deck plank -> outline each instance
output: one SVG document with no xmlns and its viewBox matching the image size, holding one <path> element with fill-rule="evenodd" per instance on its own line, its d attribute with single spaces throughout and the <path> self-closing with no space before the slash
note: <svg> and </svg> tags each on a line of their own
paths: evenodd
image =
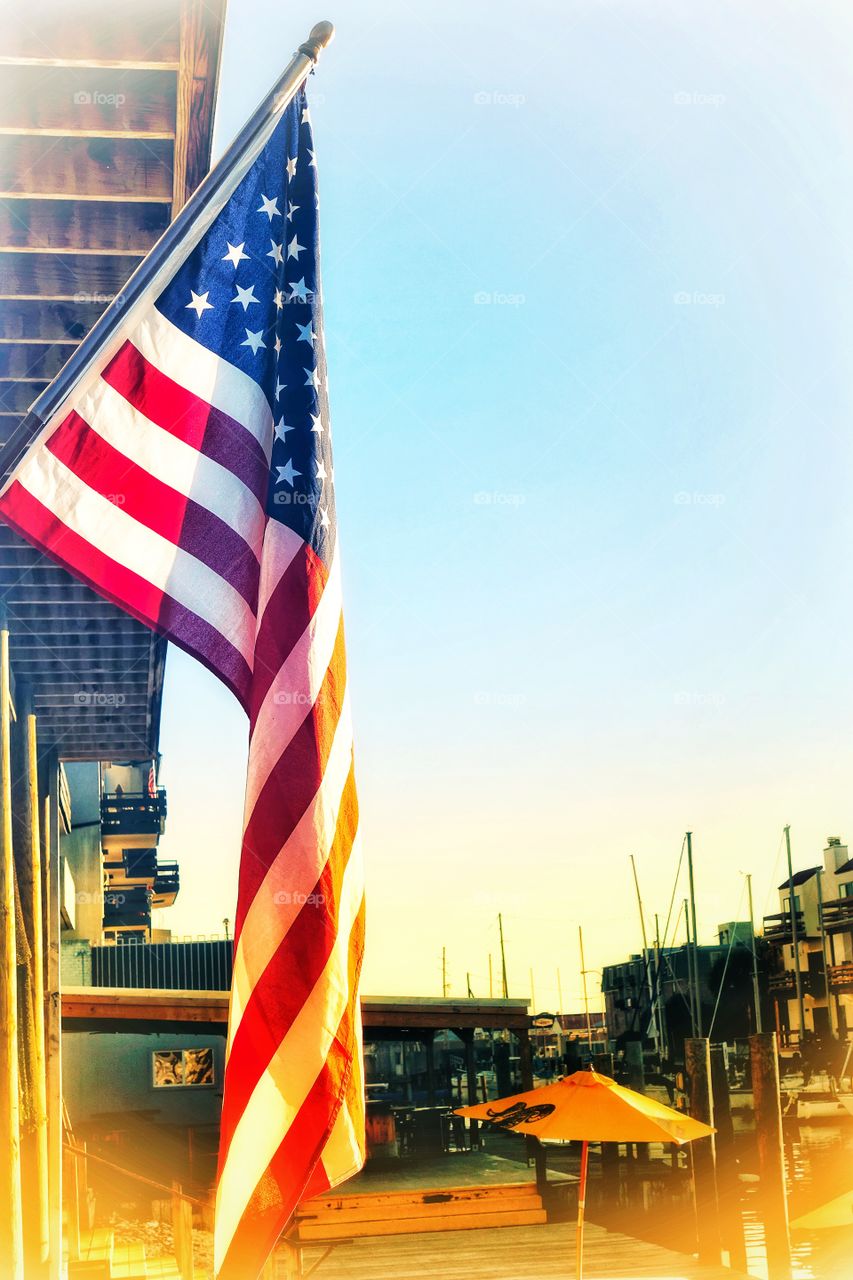
<svg viewBox="0 0 853 1280">
<path fill-rule="evenodd" d="M 377 1275 L 393 1276 L 395 1280 L 557 1280 L 574 1275 L 574 1228 L 570 1223 L 539 1226 L 364 1239 L 336 1248 L 319 1270 L 317 1280 L 376 1280 Z M 599 1280 L 737 1280 L 739 1274 L 725 1268 L 700 1265 L 694 1258 L 590 1224 L 586 1229 L 585 1276 Z M 305 1247 L 306 1270 L 319 1254 Z"/>
</svg>

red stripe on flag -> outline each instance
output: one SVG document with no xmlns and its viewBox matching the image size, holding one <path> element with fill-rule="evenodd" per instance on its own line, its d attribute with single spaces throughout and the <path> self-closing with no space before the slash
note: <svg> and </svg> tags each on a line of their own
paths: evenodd
<svg viewBox="0 0 853 1280">
<path fill-rule="evenodd" d="M 235 926 L 235 946 L 238 941 L 244 918 L 271 865 L 290 836 L 320 787 L 339 720 L 346 687 L 346 659 L 341 618 L 332 658 L 315 701 L 262 786 L 244 831 L 240 870 L 240 884 Z M 250 747 L 249 770 L 251 776 L 252 756 Z"/>
<path fill-rule="evenodd" d="M 349 1001 L 323 1068 L 253 1193 L 245 1210 L 216 1280 L 250 1280 L 257 1276 L 304 1193 L 349 1090 L 354 1055 L 357 1051 L 357 1018 L 362 1016 L 352 993 L 357 991 L 364 946 L 365 909 L 363 900 L 350 935 L 349 958 Z"/>
<path fill-rule="evenodd" d="M 352 767 L 343 793 L 335 835 L 327 862 L 300 912 L 260 977 L 256 978 L 229 1054 L 222 1114 L 222 1133 L 230 1136 L 255 1087 L 267 1068 L 322 974 L 333 948 L 338 931 L 341 885 L 353 846 L 358 822 L 358 810 L 354 774 Z M 223 1136 L 223 1153 L 227 1148 L 227 1139 Z"/>
<path fill-rule="evenodd" d="M 251 681 L 251 671 L 242 655 L 221 633 L 149 582 L 102 552 L 66 525 L 18 482 L 14 481 L 0 500 L 0 515 L 14 530 L 100 594 L 153 630 L 163 634 L 197 658 L 229 687 L 241 703 L 246 704 Z"/>
<path fill-rule="evenodd" d="M 252 727 L 267 694 L 282 665 L 308 626 L 322 597 L 328 578 L 328 568 L 308 544 L 303 544 L 272 592 L 259 619 L 255 647 L 254 675 L 250 719 Z"/>
<path fill-rule="evenodd" d="M 128 340 L 101 373 L 102 378 L 149 420 L 227 468 L 240 478 L 256 496 L 261 505 L 265 505 L 269 480 L 269 463 L 257 439 L 241 424 L 171 379 L 145 358 Z"/>
<path fill-rule="evenodd" d="M 253 611 L 256 607 L 260 567 L 254 551 L 234 529 L 212 512 L 173 488 L 123 454 L 88 425 L 76 411 L 72 411 L 46 442 L 46 448 L 72 471 L 87 486 L 116 505 L 118 509 L 207 565 L 238 591 Z"/>
</svg>

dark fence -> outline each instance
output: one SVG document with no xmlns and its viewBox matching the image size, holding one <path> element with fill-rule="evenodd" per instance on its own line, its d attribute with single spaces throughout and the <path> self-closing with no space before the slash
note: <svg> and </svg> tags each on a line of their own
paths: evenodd
<svg viewBox="0 0 853 1280">
<path fill-rule="evenodd" d="M 230 989 L 233 957 L 233 942 L 227 939 L 138 943 L 92 947 L 92 986 L 111 988 L 142 988 L 164 990 L 226 991 Z"/>
</svg>

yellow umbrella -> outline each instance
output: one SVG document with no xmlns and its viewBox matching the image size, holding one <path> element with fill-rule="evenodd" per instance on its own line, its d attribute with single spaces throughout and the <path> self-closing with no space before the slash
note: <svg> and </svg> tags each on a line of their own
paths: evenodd
<svg viewBox="0 0 853 1280">
<path fill-rule="evenodd" d="M 552 1140 L 576 1140 L 582 1142 L 577 1231 L 577 1280 L 582 1280 L 583 1227 L 588 1169 L 588 1146 L 590 1142 L 671 1142 L 681 1145 L 712 1134 L 714 1130 L 706 1124 L 618 1084 L 609 1078 L 592 1071 L 578 1071 L 556 1083 L 480 1105 L 457 1109 L 456 1114 L 492 1124 L 501 1128 Z"/>
</svg>

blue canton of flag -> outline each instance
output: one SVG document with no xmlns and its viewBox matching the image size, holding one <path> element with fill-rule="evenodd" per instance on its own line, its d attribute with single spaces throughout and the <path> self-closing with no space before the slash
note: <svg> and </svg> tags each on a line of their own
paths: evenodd
<svg viewBox="0 0 853 1280">
<path fill-rule="evenodd" d="M 273 412 L 274 434 L 267 513 L 296 531 L 327 564 L 331 562 L 335 537 L 334 483 L 319 288 L 319 233 L 317 175 L 308 105 L 303 89 L 288 108 L 263 151 L 205 235 L 155 303 L 158 309 L 191 338 L 243 370 L 263 388 Z"/>
</svg>

